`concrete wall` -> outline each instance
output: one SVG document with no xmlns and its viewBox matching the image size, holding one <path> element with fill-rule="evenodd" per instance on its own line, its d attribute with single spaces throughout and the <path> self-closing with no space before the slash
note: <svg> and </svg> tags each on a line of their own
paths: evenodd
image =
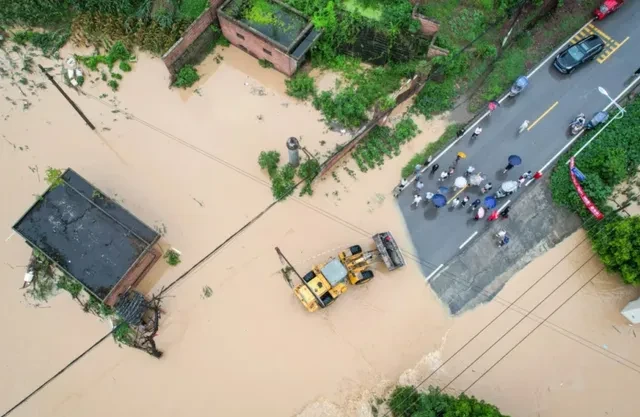
<svg viewBox="0 0 640 417">
<path fill-rule="evenodd" d="M 272 63 L 274 68 L 288 76 L 293 75 L 297 69 L 298 62 L 285 53 L 256 35 L 231 21 L 221 14 L 219 20 L 223 35 L 233 44 L 258 59 L 263 59 Z"/>
<path fill-rule="evenodd" d="M 185 53 L 190 46 L 213 24 L 217 21 L 217 9 L 224 0 L 210 0 L 210 7 L 205 10 L 185 31 L 182 36 L 162 57 L 162 59 L 172 76 L 180 69 L 176 64 Z"/>
</svg>

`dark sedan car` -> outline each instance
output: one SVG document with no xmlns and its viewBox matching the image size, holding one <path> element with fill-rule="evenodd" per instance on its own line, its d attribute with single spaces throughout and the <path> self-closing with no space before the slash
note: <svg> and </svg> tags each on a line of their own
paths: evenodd
<svg viewBox="0 0 640 417">
<path fill-rule="evenodd" d="M 584 63 L 593 59 L 604 50 L 605 42 L 597 35 L 593 34 L 577 42 L 558 54 L 554 61 L 554 65 L 557 70 L 564 74 L 571 74 L 576 68 Z"/>
</svg>

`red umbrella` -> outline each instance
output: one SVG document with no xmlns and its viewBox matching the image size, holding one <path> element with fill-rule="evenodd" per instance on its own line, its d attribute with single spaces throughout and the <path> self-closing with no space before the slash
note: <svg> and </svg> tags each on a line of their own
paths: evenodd
<svg viewBox="0 0 640 417">
<path fill-rule="evenodd" d="M 497 210 L 493 210 L 491 214 L 487 219 L 488 221 L 492 221 L 498 219 L 499 215 L 499 212 Z"/>
</svg>

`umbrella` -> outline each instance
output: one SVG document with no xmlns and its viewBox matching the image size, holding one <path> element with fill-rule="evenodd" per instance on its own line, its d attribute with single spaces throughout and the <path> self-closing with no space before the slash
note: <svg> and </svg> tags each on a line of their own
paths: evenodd
<svg viewBox="0 0 640 417">
<path fill-rule="evenodd" d="M 501 186 L 502 191 L 504 191 L 506 193 L 510 193 L 515 191 L 518 187 L 518 182 L 516 181 L 505 181 Z"/>
<path fill-rule="evenodd" d="M 460 159 L 466 159 L 467 155 L 463 152 L 458 152 L 457 155 Z"/>
<path fill-rule="evenodd" d="M 496 207 L 497 203 L 497 201 L 495 197 L 491 196 L 486 196 L 484 199 L 484 204 L 486 208 L 490 209 Z"/>
<path fill-rule="evenodd" d="M 485 178 L 479 173 L 475 175 L 474 175 L 469 178 L 469 182 L 471 185 L 475 185 L 478 186 L 483 182 Z"/>
<path fill-rule="evenodd" d="M 431 200 L 435 207 L 442 207 L 447 204 L 447 200 L 445 196 L 441 194 L 435 194 L 432 198 Z"/>
<path fill-rule="evenodd" d="M 461 176 L 456 178 L 454 183 L 455 187 L 460 188 L 462 188 L 466 187 L 467 183 L 467 179 Z"/>
<path fill-rule="evenodd" d="M 482 219 L 484 217 L 485 213 L 485 209 L 483 207 L 479 207 L 477 213 L 475 217 L 478 219 Z"/>
<path fill-rule="evenodd" d="M 508 161 L 510 165 L 516 166 L 520 165 L 522 161 L 520 157 L 517 155 L 511 155 L 508 157 Z"/>
<path fill-rule="evenodd" d="M 493 221 L 499 218 L 499 214 L 497 210 L 493 210 L 493 211 L 490 216 L 489 216 L 487 220 L 489 221 Z"/>
<path fill-rule="evenodd" d="M 438 193 L 442 194 L 446 194 L 449 190 L 448 187 L 444 186 L 440 186 L 438 189 Z"/>
</svg>

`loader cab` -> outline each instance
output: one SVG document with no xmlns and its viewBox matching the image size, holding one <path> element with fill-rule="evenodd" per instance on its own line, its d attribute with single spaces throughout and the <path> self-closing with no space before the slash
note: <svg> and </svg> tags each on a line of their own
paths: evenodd
<svg viewBox="0 0 640 417">
<path fill-rule="evenodd" d="M 295 293 L 308 311 L 312 312 L 321 307 L 326 307 L 347 290 L 346 282 L 347 276 L 347 270 L 339 260 L 334 258 L 322 266 L 316 266 L 303 277 L 304 284 L 295 289 Z M 318 303 L 317 298 L 325 305 L 323 306 Z"/>
</svg>

